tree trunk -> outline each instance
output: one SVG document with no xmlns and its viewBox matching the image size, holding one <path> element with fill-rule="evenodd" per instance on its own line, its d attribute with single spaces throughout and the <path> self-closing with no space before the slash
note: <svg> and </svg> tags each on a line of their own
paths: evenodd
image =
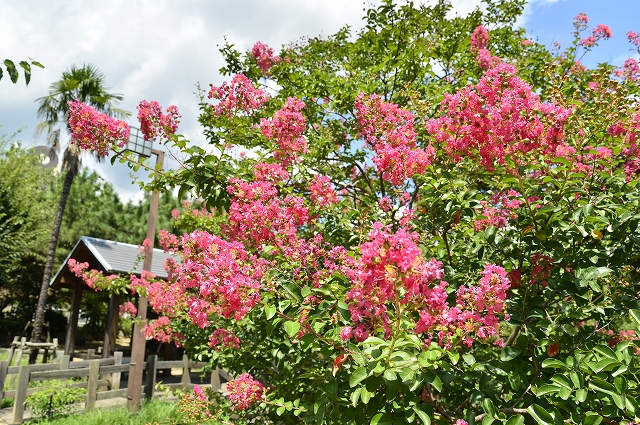
<svg viewBox="0 0 640 425">
<path fill-rule="evenodd" d="M 67 169 L 55 219 L 49 244 L 40 292 L 37 305 L 31 339 L 32 342 L 41 342 L 41 338 L 50 279 L 52 274 L 56 251 L 62 223 L 63 216 L 70 193 L 70 190 L 75 176 L 78 170 L 78 166 L 72 166 Z M 31 364 L 35 363 L 38 353 L 38 348 L 33 348 L 30 353 L 29 362 Z"/>
</svg>

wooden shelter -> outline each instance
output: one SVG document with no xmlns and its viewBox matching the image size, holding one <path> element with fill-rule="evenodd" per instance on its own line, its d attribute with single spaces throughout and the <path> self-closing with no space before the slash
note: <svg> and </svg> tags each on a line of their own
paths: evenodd
<svg viewBox="0 0 640 425">
<path fill-rule="evenodd" d="M 143 262 L 139 247 L 135 245 L 84 236 L 78 241 L 55 275 L 50 283 L 50 288 L 71 288 L 73 292 L 65 341 L 65 354 L 71 355 L 75 348 L 75 344 L 81 302 L 83 291 L 89 287 L 79 278 L 69 270 L 68 261 L 74 259 L 79 262 L 89 262 L 89 269 L 102 271 L 105 275 L 116 274 L 141 274 Z M 117 326 L 121 296 L 113 294 L 110 299 L 103 343 L 103 357 L 108 357 L 113 354 L 118 331 Z M 160 278 L 167 278 L 167 273 L 163 266 L 165 261 L 173 255 L 158 249 L 154 249 L 151 272 Z"/>
</svg>

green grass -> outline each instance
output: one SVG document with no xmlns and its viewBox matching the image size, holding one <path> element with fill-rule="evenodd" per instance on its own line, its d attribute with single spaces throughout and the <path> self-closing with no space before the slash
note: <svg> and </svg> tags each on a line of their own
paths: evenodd
<svg viewBox="0 0 640 425">
<path fill-rule="evenodd" d="M 178 404 L 159 401 L 153 401 L 142 406 L 140 412 L 129 414 L 125 407 L 105 410 L 99 410 L 99 409 L 84 413 L 78 413 L 63 417 L 52 419 L 29 420 L 24 424 L 33 425 L 122 425 L 144 425 L 149 424 L 168 425 L 180 423 L 178 411 Z"/>
</svg>

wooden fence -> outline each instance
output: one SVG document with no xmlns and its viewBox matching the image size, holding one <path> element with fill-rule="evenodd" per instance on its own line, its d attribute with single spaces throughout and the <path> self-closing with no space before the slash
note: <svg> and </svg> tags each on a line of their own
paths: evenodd
<svg viewBox="0 0 640 425">
<path fill-rule="evenodd" d="M 24 410 L 26 397 L 43 388 L 40 387 L 29 387 L 29 382 L 51 380 L 63 380 L 73 378 L 87 378 L 87 381 L 75 382 L 69 385 L 86 388 L 85 410 L 93 409 L 97 400 L 102 400 L 122 397 L 126 398 L 127 388 L 120 389 L 121 373 L 129 372 L 131 365 L 122 363 L 122 352 L 116 352 L 112 358 L 69 362 L 69 356 L 62 356 L 58 363 L 32 365 L 10 366 L 8 361 L 0 361 L 0 398 L 14 398 L 12 424 L 21 424 L 24 417 Z M 145 364 L 146 378 L 142 388 L 142 394 L 145 399 L 151 399 L 154 395 L 158 370 L 178 368 L 182 369 L 181 382 L 164 384 L 164 386 L 173 389 L 178 388 L 193 389 L 190 376 L 191 369 L 198 369 L 203 367 L 207 364 L 203 362 L 193 362 L 183 355 L 183 360 L 173 361 L 158 361 L 156 355 L 149 355 Z M 212 388 L 215 392 L 221 389 L 221 377 L 229 381 L 231 377 L 225 372 L 216 368 L 211 374 L 210 383 L 201 386 Z M 15 390 L 4 391 L 5 382 L 15 382 Z"/>
</svg>

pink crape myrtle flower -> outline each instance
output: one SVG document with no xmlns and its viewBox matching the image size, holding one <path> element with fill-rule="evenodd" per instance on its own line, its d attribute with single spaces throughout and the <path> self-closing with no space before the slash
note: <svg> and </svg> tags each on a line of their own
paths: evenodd
<svg viewBox="0 0 640 425">
<path fill-rule="evenodd" d="M 88 287 L 96 291 L 106 289 L 108 289 L 112 282 L 117 279 L 117 276 L 113 274 L 106 277 L 101 271 L 95 270 L 90 270 L 88 262 L 79 263 L 74 259 L 69 259 L 67 264 L 71 272 L 72 272 L 85 283 Z"/>
<path fill-rule="evenodd" d="M 253 376 L 245 372 L 227 384 L 227 398 L 230 402 L 233 410 L 243 410 L 248 408 L 253 403 L 262 399 L 265 388 L 259 381 L 253 379 Z"/>
<path fill-rule="evenodd" d="M 471 52 L 474 53 L 487 48 L 489 40 L 489 34 L 484 26 L 480 25 L 472 32 L 471 37 Z"/>
<path fill-rule="evenodd" d="M 369 234 L 370 241 L 360 245 L 361 258 L 359 262 L 359 272 L 351 278 L 351 288 L 346 295 L 352 320 L 357 324 L 354 329 L 344 328 L 340 338 L 353 337 L 360 342 L 367 338 L 376 327 L 383 327 L 386 336 L 391 332 L 386 304 L 397 300 L 403 304 L 414 303 L 428 304 L 435 309 L 439 309 L 443 299 L 446 303 L 446 292 L 441 292 L 445 286 L 431 285 L 443 276 L 442 263 L 435 260 L 425 261 L 417 245 L 418 234 L 401 229 L 394 233 L 378 222 Z"/>
<path fill-rule="evenodd" d="M 109 150 L 117 146 L 121 148 L 128 142 L 130 130 L 129 127 L 124 121 L 114 119 L 103 113 L 101 113 L 86 104 L 77 100 L 68 102 L 69 107 L 68 112 L 68 124 L 71 131 L 71 135 L 72 143 L 77 145 L 82 149 L 95 152 L 99 155 L 104 156 L 108 155 Z"/>
<path fill-rule="evenodd" d="M 278 188 L 271 182 L 258 180 L 253 182 L 247 182 L 237 179 L 231 179 L 227 191 L 234 196 L 229 209 L 228 224 L 227 231 L 231 237 L 250 246 L 259 246 L 263 244 L 278 245 L 287 240 L 297 240 L 297 229 L 310 221 L 311 217 L 308 209 L 304 204 L 304 198 L 288 195 L 283 198 L 279 196 Z"/>
<path fill-rule="evenodd" d="M 447 155 L 456 163 L 464 158 L 479 159 L 480 164 L 492 172 L 497 164 L 509 167 L 520 166 L 525 160 L 530 161 L 531 155 L 525 155 L 531 152 L 554 158 L 569 150 L 565 149 L 563 126 L 572 111 L 550 102 L 542 102 L 531 86 L 518 77 L 514 66 L 501 62 L 489 70 L 475 86 L 469 86 L 453 94 L 446 94 L 441 104 L 442 115 L 427 122 L 427 130 L 442 146 Z"/>
<path fill-rule="evenodd" d="M 162 109 L 159 103 L 156 101 L 149 102 L 143 99 L 137 107 L 138 111 L 138 118 L 140 125 L 140 129 L 143 134 L 145 140 L 152 140 L 158 137 L 162 137 L 167 138 L 171 135 L 175 134 L 179 122 L 181 117 L 176 106 L 172 105 L 168 107 L 165 114 L 162 113 Z"/>
<path fill-rule="evenodd" d="M 198 385 L 194 385 L 193 391 L 195 396 L 198 400 L 202 402 L 206 402 L 208 399 L 204 389 Z"/>
<path fill-rule="evenodd" d="M 281 59 L 278 55 L 274 55 L 274 49 L 259 41 L 254 44 L 251 53 L 258 65 L 264 75 L 269 76 L 270 74 L 270 69 L 281 61 Z"/>
<path fill-rule="evenodd" d="M 241 341 L 233 332 L 226 329 L 216 329 L 213 333 L 209 338 L 208 346 L 213 349 L 217 350 L 221 348 L 239 349 Z"/>
<path fill-rule="evenodd" d="M 299 156 L 308 151 L 307 143 L 303 136 L 306 126 L 306 120 L 301 111 L 305 107 L 305 103 L 295 97 L 289 97 L 282 108 L 276 112 L 271 120 L 261 119 L 260 128 L 262 134 L 269 140 L 275 140 L 277 144 L 277 148 L 274 152 L 274 157 L 286 168 L 293 164 L 299 162 Z"/>
<path fill-rule="evenodd" d="M 323 208 L 334 204 L 338 202 L 338 195 L 331 185 L 330 179 L 326 176 L 322 175 L 315 175 L 309 185 L 311 201 L 316 207 Z"/>
<path fill-rule="evenodd" d="M 137 309 L 135 305 L 131 302 L 128 301 L 123 304 L 119 306 L 120 314 L 120 316 L 129 315 L 130 317 L 134 317 L 137 313 Z"/>
<path fill-rule="evenodd" d="M 219 87 L 212 86 L 208 94 L 208 98 L 218 100 L 217 105 L 211 105 L 216 116 L 225 116 L 230 117 L 237 112 L 243 112 L 248 114 L 258 109 L 271 98 L 263 90 L 255 88 L 250 80 L 244 74 L 239 74 L 234 76 L 230 84 L 225 82 Z"/>
<path fill-rule="evenodd" d="M 435 157 L 435 149 L 430 145 L 423 149 L 416 147 L 416 135 L 413 114 L 409 111 L 401 109 L 397 105 L 385 102 L 379 95 L 368 95 L 361 92 L 356 98 L 355 108 L 361 134 L 376 154 L 372 159 L 384 179 L 395 185 L 400 185 L 415 175 L 423 173 Z"/>
</svg>

